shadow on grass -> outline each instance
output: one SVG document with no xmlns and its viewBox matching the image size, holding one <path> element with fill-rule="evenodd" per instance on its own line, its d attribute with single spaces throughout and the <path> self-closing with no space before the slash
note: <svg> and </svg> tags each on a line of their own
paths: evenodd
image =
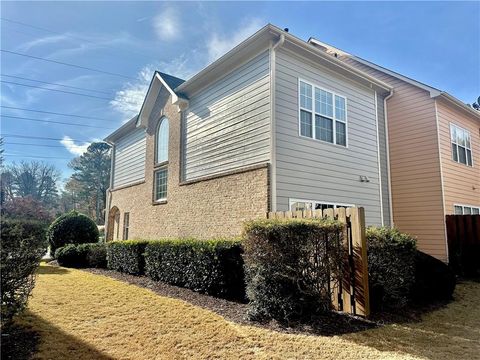
<svg viewBox="0 0 480 360">
<path fill-rule="evenodd" d="M 8 331 L 8 336 L 2 335 L 2 342 L 1 351 L 2 359 L 25 360 L 33 358 L 64 359 L 87 360 L 97 359 L 100 360 L 113 360 L 113 358 L 96 349 L 87 343 L 66 333 L 57 327 L 41 318 L 28 311 L 26 311 L 14 325 Z"/>
<path fill-rule="evenodd" d="M 70 272 L 70 270 L 61 267 L 48 265 L 44 265 L 42 264 L 37 270 L 37 274 L 59 275 L 67 274 Z"/>
</svg>

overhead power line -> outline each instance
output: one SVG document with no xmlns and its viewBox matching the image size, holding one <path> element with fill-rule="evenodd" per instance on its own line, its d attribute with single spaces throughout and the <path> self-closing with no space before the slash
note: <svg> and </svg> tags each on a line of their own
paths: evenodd
<svg viewBox="0 0 480 360">
<path fill-rule="evenodd" d="M 80 87 L 73 86 L 56 83 L 47 82 L 45 81 L 39 80 L 23 77 L 5 74 L 0 74 L 1 76 L 6 77 L 24 80 L 28 81 L 41 83 L 51 85 L 64 87 L 79 90 L 93 92 L 106 94 L 108 95 L 112 93 L 112 92 L 103 91 L 99 90 L 91 89 Z"/>
<path fill-rule="evenodd" d="M 11 154 L 4 154 L 4 156 L 11 157 L 16 157 L 29 158 L 48 159 L 56 159 L 71 160 L 72 158 L 61 157 L 49 156 L 43 156 L 29 155 Z"/>
<path fill-rule="evenodd" d="M 25 143 L 11 142 L 6 142 L 5 145 L 14 145 L 31 146 L 45 147 L 60 148 L 66 148 L 62 145 L 58 145 L 42 144 Z"/>
<path fill-rule="evenodd" d="M 56 112 L 46 111 L 34 109 L 21 108 L 17 107 L 12 107 L 8 106 L 0 105 L 1 108 L 17 110 L 33 112 L 47 114 L 62 116 L 89 119 L 103 121 L 116 122 L 116 120 L 107 119 L 95 117 L 86 116 L 73 114 L 60 113 Z"/>
<path fill-rule="evenodd" d="M 6 53 L 30 58 L 43 61 L 62 65 L 67 66 L 78 68 L 95 72 L 107 74 L 108 75 L 120 77 L 133 80 L 137 80 L 137 79 L 133 77 L 120 74 L 102 70 L 84 66 L 58 61 L 44 58 L 30 55 L 13 51 L 2 49 L 0 49 L 0 51 Z"/>
<path fill-rule="evenodd" d="M 112 99 L 107 98 L 94 95 L 85 94 L 56 89 L 54 89 L 38 86 L 19 83 L 2 80 L 0 80 L 1 83 L 9 84 L 18 86 L 22 86 L 27 87 L 40 89 L 50 91 L 57 92 L 74 95 L 82 96 L 86 97 L 99 99 L 104 100 L 111 101 Z"/>
<path fill-rule="evenodd" d="M 63 138 L 43 137 L 39 136 L 34 136 L 15 134 L 7 134 L 3 133 L 5 134 L 1 134 L 1 137 L 23 138 L 30 139 L 49 140 L 60 141 L 65 139 Z M 90 142 L 93 140 L 82 139 L 84 140 L 77 139 L 73 139 L 69 138 L 70 140 L 80 142 Z"/>
<path fill-rule="evenodd" d="M 19 120 L 32 121 L 37 122 L 50 123 L 66 125 L 72 126 L 85 127 L 103 129 L 111 130 L 114 128 L 108 128 L 91 125 L 64 122 L 47 120 L 22 117 L 3 115 L 2 114 L 2 118 L 16 119 Z"/>
</svg>

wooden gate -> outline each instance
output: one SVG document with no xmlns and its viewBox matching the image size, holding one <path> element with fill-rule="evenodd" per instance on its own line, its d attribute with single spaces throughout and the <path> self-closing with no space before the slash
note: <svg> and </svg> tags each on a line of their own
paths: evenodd
<svg viewBox="0 0 480 360">
<path fill-rule="evenodd" d="M 335 309 L 341 311 L 356 315 L 367 317 L 370 313 L 369 293 L 368 282 L 368 273 L 367 252 L 365 226 L 365 215 L 364 208 L 361 207 L 357 208 L 343 208 L 320 210 L 316 210 L 277 212 L 268 212 L 267 218 L 333 218 L 345 224 L 343 239 L 348 250 L 348 257 L 346 260 L 344 275 L 342 282 L 337 285 L 332 287 L 332 304 Z"/>
<path fill-rule="evenodd" d="M 457 274 L 472 276 L 479 275 L 480 271 L 480 215 L 446 215 L 446 225 L 448 242 L 449 258 L 449 263 Z"/>
</svg>

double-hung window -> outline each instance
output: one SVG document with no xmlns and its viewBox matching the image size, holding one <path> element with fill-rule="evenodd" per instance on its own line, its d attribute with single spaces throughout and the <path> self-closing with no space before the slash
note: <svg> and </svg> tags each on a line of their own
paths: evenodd
<svg viewBox="0 0 480 360">
<path fill-rule="evenodd" d="M 299 116 L 300 135 L 318 140 L 343 146 L 347 146 L 347 126 L 346 103 L 346 98 L 335 93 L 318 87 L 304 81 L 300 79 L 299 84 L 299 105 L 300 109 Z"/>
<path fill-rule="evenodd" d="M 331 203 L 327 202 L 310 200 L 304 200 L 290 199 L 289 203 L 290 207 L 290 211 L 294 211 L 317 210 L 325 210 L 330 208 L 335 209 L 343 207 L 346 208 L 350 207 L 354 207 L 354 205 L 348 204 Z"/>
<path fill-rule="evenodd" d="M 471 140 L 470 133 L 466 130 L 451 123 L 450 128 L 451 133 L 452 155 L 452 159 L 457 162 L 464 164 L 468 166 L 472 166 L 473 162 L 472 161 Z"/>
<path fill-rule="evenodd" d="M 473 206 L 467 205 L 454 205 L 454 214 L 457 215 L 479 215 L 480 213 L 480 207 Z"/>
</svg>

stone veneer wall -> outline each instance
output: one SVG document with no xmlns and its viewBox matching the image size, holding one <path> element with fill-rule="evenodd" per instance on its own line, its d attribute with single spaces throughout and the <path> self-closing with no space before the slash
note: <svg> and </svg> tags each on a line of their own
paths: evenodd
<svg viewBox="0 0 480 360">
<path fill-rule="evenodd" d="M 206 180 L 180 184 L 180 134 L 181 130 L 180 117 L 177 107 L 172 104 L 169 97 L 166 102 L 154 107 L 147 129 L 146 146 L 146 162 L 145 181 L 139 184 L 111 191 L 107 204 L 109 210 L 115 205 L 120 210 L 119 239 L 122 239 L 124 213 L 129 211 L 129 239 L 139 238 L 148 239 L 179 237 L 194 237 L 200 239 L 241 235 L 242 223 L 247 220 L 267 216 L 269 194 L 268 183 L 269 179 L 267 165 L 254 167 L 249 170 Z M 154 157 L 155 141 L 154 136 L 157 124 L 163 114 L 169 119 L 169 150 L 167 203 L 153 204 Z M 117 228 L 112 239 L 116 240 Z"/>
</svg>

